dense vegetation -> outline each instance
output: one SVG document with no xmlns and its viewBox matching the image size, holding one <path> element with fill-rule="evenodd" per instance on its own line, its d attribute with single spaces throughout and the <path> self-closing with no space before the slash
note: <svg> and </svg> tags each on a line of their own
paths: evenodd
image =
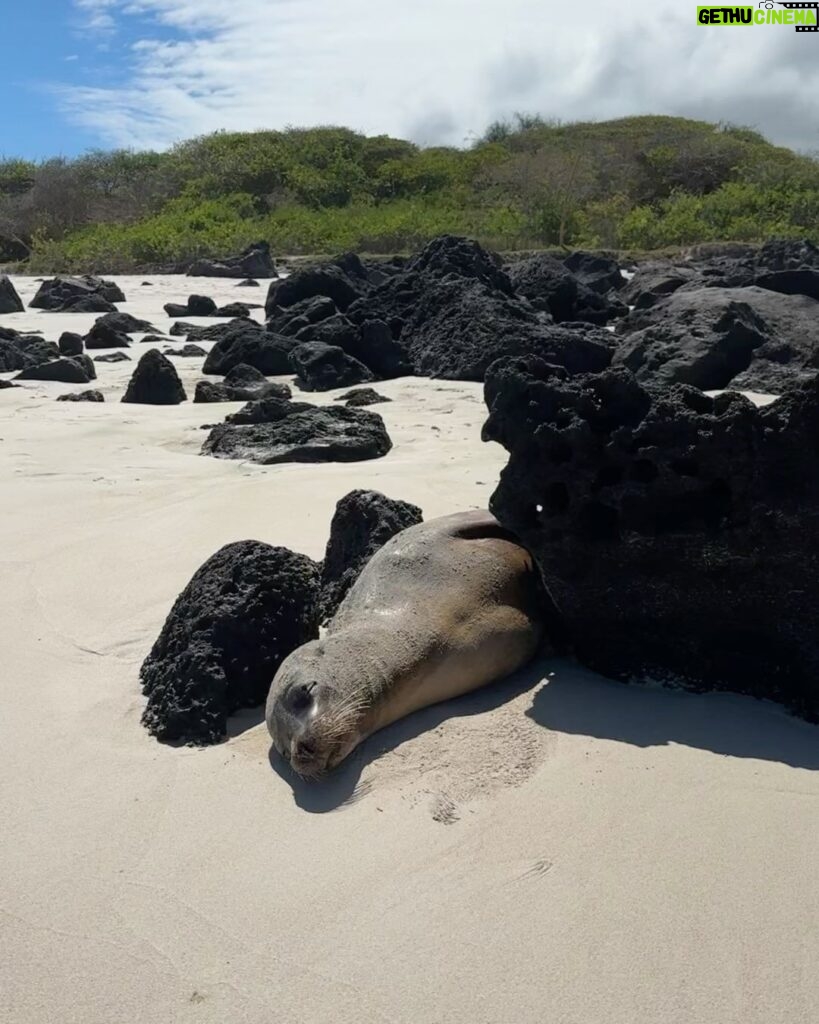
<svg viewBox="0 0 819 1024">
<path fill-rule="evenodd" d="M 501 251 L 558 245 L 625 250 L 645 250 L 716 240 L 756 241 L 773 236 L 819 236 L 819 160 L 774 146 L 752 130 L 678 118 L 646 116 L 596 123 L 550 124 L 539 118 L 518 115 L 513 123 L 496 122 L 469 148 L 420 148 L 407 141 L 381 136 L 371 138 L 337 127 L 244 133 L 218 133 L 179 144 L 167 152 L 96 151 L 73 160 L 53 159 L 36 164 L 17 159 L 0 160 L 0 260 L 26 260 L 32 270 L 126 270 L 169 265 L 203 255 L 223 255 L 264 237 L 278 254 L 317 253 L 351 249 L 373 253 L 411 250 L 441 232 L 468 234 Z"/>
</svg>

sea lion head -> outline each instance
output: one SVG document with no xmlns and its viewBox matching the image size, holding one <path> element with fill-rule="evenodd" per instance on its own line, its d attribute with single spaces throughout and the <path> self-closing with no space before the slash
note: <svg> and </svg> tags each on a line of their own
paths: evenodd
<svg viewBox="0 0 819 1024">
<path fill-rule="evenodd" d="M 362 737 L 361 727 L 366 706 L 359 689 L 341 686 L 337 674 L 331 671 L 331 660 L 324 657 L 322 641 L 314 641 L 298 649 L 285 659 L 273 680 L 266 704 L 266 722 L 274 747 L 299 775 L 314 778 L 335 767 L 358 743 Z"/>
</svg>

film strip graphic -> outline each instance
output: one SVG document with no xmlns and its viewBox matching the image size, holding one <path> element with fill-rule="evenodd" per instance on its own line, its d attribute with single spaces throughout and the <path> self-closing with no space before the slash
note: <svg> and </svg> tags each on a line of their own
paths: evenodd
<svg viewBox="0 0 819 1024">
<path fill-rule="evenodd" d="M 813 9 L 817 23 L 814 25 L 795 25 L 795 32 L 809 32 L 816 33 L 819 29 L 819 0 L 814 0 L 814 2 L 791 2 L 779 3 L 780 6 L 790 10 L 800 10 Z"/>
</svg>

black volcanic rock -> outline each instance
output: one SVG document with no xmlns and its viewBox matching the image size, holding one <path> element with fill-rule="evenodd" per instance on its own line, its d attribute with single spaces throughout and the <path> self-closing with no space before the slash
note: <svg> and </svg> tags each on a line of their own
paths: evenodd
<svg viewBox="0 0 819 1024">
<path fill-rule="evenodd" d="M 392 401 L 392 399 L 382 395 L 371 388 L 356 388 L 336 398 L 335 401 L 344 401 L 348 407 L 362 407 Z"/>
<path fill-rule="evenodd" d="M 652 261 L 638 267 L 633 276 L 620 292 L 620 299 L 639 310 L 650 308 L 659 301 L 687 284 L 704 283 L 702 276 L 694 267 L 676 265 L 668 261 Z"/>
<path fill-rule="evenodd" d="M 188 358 L 204 357 L 207 355 L 206 351 L 196 344 L 185 344 L 181 349 L 170 349 L 165 352 L 165 355 Z"/>
<path fill-rule="evenodd" d="M 29 307 L 57 311 L 98 312 L 117 312 L 112 303 L 126 301 L 122 292 L 114 282 L 91 276 L 81 277 L 57 277 L 43 282 L 31 302 Z"/>
<path fill-rule="evenodd" d="M 224 546 L 202 565 L 179 596 L 139 673 L 144 693 L 148 698 L 142 722 L 158 740 L 203 745 L 218 742 L 225 737 L 227 718 L 241 708 L 263 705 L 272 679 L 286 655 L 318 635 L 319 566 L 304 555 L 249 539 Z"/>
<path fill-rule="evenodd" d="M 307 403 L 295 403 L 290 401 L 288 397 L 278 394 L 272 393 L 259 398 L 255 398 L 251 400 L 237 412 L 227 416 L 225 422 L 235 424 L 273 423 L 278 422 L 297 412 L 308 412 L 315 407 Z"/>
<path fill-rule="evenodd" d="M 382 321 L 368 320 L 359 326 L 342 314 L 336 314 L 318 322 L 302 327 L 296 336 L 299 341 L 318 342 L 340 348 L 349 356 L 366 366 L 377 378 L 386 379 L 412 374 L 412 365 L 408 352 L 399 342 L 395 341 L 388 325 Z"/>
<path fill-rule="evenodd" d="M 252 278 L 248 278 L 237 283 L 236 287 L 260 287 L 259 282 Z"/>
<path fill-rule="evenodd" d="M 24 306 L 10 278 L 4 274 L 0 274 L 0 314 L 24 312 Z"/>
<path fill-rule="evenodd" d="M 236 402 L 236 401 L 253 402 L 268 398 L 275 398 L 281 400 L 291 399 L 291 390 L 288 385 L 278 382 L 268 382 L 262 375 L 260 382 L 253 381 L 230 383 L 227 376 L 222 383 L 203 380 L 197 382 L 193 402 L 199 403 Z"/>
<path fill-rule="evenodd" d="M 361 281 L 350 277 L 339 267 L 332 262 L 305 269 L 296 271 L 286 278 L 270 283 L 266 301 L 266 311 L 268 316 L 273 316 L 279 307 L 290 307 L 305 300 L 320 297 L 326 297 L 332 299 L 336 307 L 343 312 L 366 291 L 367 286 Z"/>
<path fill-rule="evenodd" d="M 391 354 L 392 372 L 380 376 L 402 375 L 406 364 L 415 374 L 450 379 L 482 381 L 487 367 L 503 355 L 540 354 L 582 372 L 605 368 L 611 359 L 612 341 L 589 328 L 570 331 L 555 327 L 548 316 L 535 310 L 527 300 L 516 298 L 509 278 L 500 265 L 499 257 L 484 250 L 477 242 L 442 235 L 348 308 L 347 317 L 361 328 L 362 340 L 372 352 L 380 351 L 386 324 L 397 347 Z M 360 360 L 375 369 L 372 355 L 367 355 Z"/>
<path fill-rule="evenodd" d="M 617 326 L 618 341 L 613 363 L 626 366 L 641 380 L 669 383 L 686 383 L 705 390 L 731 388 L 777 393 L 789 383 L 810 375 L 819 367 L 819 302 L 803 296 L 790 296 L 755 287 L 727 289 L 685 286 L 647 309 L 633 312 Z"/>
<path fill-rule="evenodd" d="M 224 376 L 224 383 L 236 386 L 260 386 L 266 384 L 267 380 L 264 374 L 256 368 L 247 364 L 240 363 L 231 368 Z M 287 385 L 281 385 L 283 388 Z"/>
<path fill-rule="evenodd" d="M 162 405 L 174 405 L 185 401 L 187 397 L 174 365 L 158 349 L 149 349 L 140 359 L 129 382 L 126 392 L 122 399 L 123 403 Z"/>
<path fill-rule="evenodd" d="M 95 365 L 93 359 L 86 353 L 81 353 L 74 356 L 70 357 L 84 369 L 90 381 L 91 380 L 95 380 L 97 376 Z"/>
<path fill-rule="evenodd" d="M 202 453 L 222 458 L 240 459 L 265 464 L 292 462 L 346 462 L 374 459 L 384 455 L 393 447 L 381 417 L 371 412 L 343 407 L 305 407 L 306 403 L 291 403 L 286 415 L 274 422 L 243 424 L 223 423 L 213 428 L 203 446 Z"/>
<path fill-rule="evenodd" d="M 83 338 L 78 334 L 70 332 L 63 332 L 60 337 L 58 343 L 58 347 L 61 354 L 65 356 L 74 356 L 82 354 L 84 350 Z"/>
<path fill-rule="evenodd" d="M 506 356 L 534 354 L 565 366 L 572 372 L 593 372 L 604 369 L 610 362 L 614 344 L 611 334 L 602 328 L 570 329 L 542 322 L 535 314 L 519 303 L 496 292 L 488 292 L 481 283 L 450 280 L 432 285 L 423 295 L 415 312 L 405 326 L 400 339 L 409 338 L 408 349 L 416 374 L 445 379 L 482 381 L 488 366 L 497 359 Z"/>
<path fill-rule="evenodd" d="M 213 315 L 218 317 L 245 318 L 250 316 L 251 310 L 264 308 L 261 304 L 248 303 L 242 302 L 233 302 L 218 308 Z"/>
<path fill-rule="evenodd" d="M 97 320 L 91 330 L 92 335 L 97 328 L 105 327 L 121 334 L 152 332 L 157 329 L 149 322 L 139 319 L 126 312 L 105 313 Z"/>
<path fill-rule="evenodd" d="M 249 365 L 266 375 L 288 374 L 292 372 L 289 356 L 292 349 L 298 344 L 295 339 L 272 334 L 254 321 L 234 321 L 211 350 L 203 366 L 203 372 L 207 374 L 225 374 L 241 363 Z"/>
<path fill-rule="evenodd" d="M 125 348 L 130 346 L 130 340 L 127 334 L 116 329 L 112 322 L 101 318 L 92 327 L 85 339 L 86 349 Z"/>
<path fill-rule="evenodd" d="M 186 271 L 189 276 L 233 278 L 277 277 L 277 271 L 271 257 L 269 243 L 260 241 L 250 245 L 238 255 L 230 256 L 218 260 L 212 259 L 201 259 L 194 262 Z"/>
<path fill-rule="evenodd" d="M 85 313 L 101 313 L 116 312 L 116 306 L 100 295 L 71 297 L 61 306 L 55 312 Z"/>
<path fill-rule="evenodd" d="M 508 268 L 509 278 L 517 294 L 526 297 L 535 308 L 551 315 L 556 322 L 580 321 L 603 325 L 616 316 L 621 316 L 628 312 L 627 307 L 618 301 L 610 300 L 578 279 L 567 266 L 544 252 L 516 262 Z"/>
<path fill-rule="evenodd" d="M 57 401 L 74 402 L 88 402 L 99 403 L 104 402 L 104 397 L 102 393 L 97 390 L 86 390 L 81 392 L 74 392 L 58 396 Z"/>
<path fill-rule="evenodd" d="M 535 359 L 501 360 L 488 373 L 484 394 L 490 411 L 483 438 L 500 442 L 511 455 L 489 507 L 532 553 L 583 664 L 618 679 L 674 680 L 698 690 L 724 689 L 778 701 L 815 722 L 819 715 L 819 376 L 790 388 L 781 399 L 761 409 L 736 392 L 711 398 L 686 385 L 642 385 L 624 368 L 569 379 L 564 370 Z"/>
<path fill-rule="evenodd" d="M 116 352 L 94 357 L 94 361 L 98 363 L 114 363 L 126 361 L 131 361 L 131 357 L 125 353 L 120 351 Z"/>
<path fill-rule="evenodd" d="M 277 306 L 267 311 L 268 318 L 267 329 L 273 333 L 294 336 L 302 329 L 310 324 L 314 324 L 333 316 L 337 313 L 336 305 L 331 298 L 324 296 L 317 296 L 299 301 L 286 309 Z"/>
<path fill-rule="evenodd" d="M 338 502 L 331 524 L 330 535 L 322 565 L 321 584 L 321 619 L 324 623 L 331 618 L 371 557 L 389 540 L 399 532 L 423 521 L 422 509 L 412 504 L 389 498 L 377 491 L 365 490 L 353 490 Z"/>
<path fill-rule="evenodd" d="M 589 252 L 577 250 L 563 260 L 563 264 L 572 272 L 579 282 L 592 290 L 601 294 L 605 294 L 611 290 L 618 290 L 626 284 L 626 279 L 621 272 L 620 266 L 613 258 Z"/>
<path fill-rule="evenodd" d="M 90 379 L 84 367 L 76 360 L 72 358 L 61 358 L 25 368 L 16 376 L 15 380 L 27 380 L 50 381 L 79 384 L 88 383 Z"/>
<path fill-rule="evenodd" d="M 368 368 L 338 347 L 316 342 L 308 342 L 295 346 L 290 353 L 290 362 L 293 369 L 297 374 L 305 390 L 316 391 L 324 391 L 353 385 L 373 380 L 373 375 Z"/>
<path fill-rule="evenodd" d="M 57 346 L 37 336 L 29 335 L 21 335 L 13 331 L 7 331 L 5 337 L 0 337 L 0 373 L 16 371 L 58 358 L 60 354 Z"/>
</svg>

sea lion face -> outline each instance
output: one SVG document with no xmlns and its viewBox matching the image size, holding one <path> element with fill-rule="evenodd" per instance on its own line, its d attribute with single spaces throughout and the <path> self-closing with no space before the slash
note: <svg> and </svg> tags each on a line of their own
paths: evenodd
<svg viewBox="0 0 819 1024">
<path fill-rule="evenodd" d="M 274 747 L 299 775 L 314 778 L 333 768 L 356 746 L 360 739 L 361 703 L 357 700 L 346 699 L 332 683 L 325 678 L 312 658 L 299 655 L 298 651 L 284 661 L 272 684 L 266 707 L 266 722 Z"/>
</svg>

